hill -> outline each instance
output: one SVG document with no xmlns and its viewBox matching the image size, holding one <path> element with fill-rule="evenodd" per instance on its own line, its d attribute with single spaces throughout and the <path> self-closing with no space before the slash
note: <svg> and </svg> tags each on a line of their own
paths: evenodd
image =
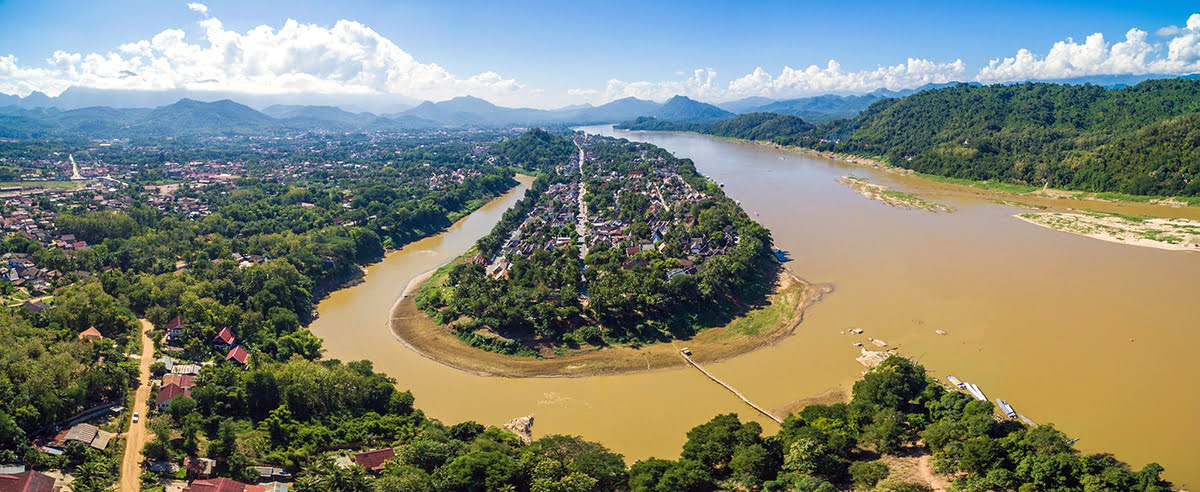
<svg viewBox="0 0 1200 492">
<path fill-rule="evenodd" d="M 665 121 L 689 121 L 712 120 L 727 118 L 734 114 L 715 106 L 697 101 L 681 95 L 676 95 L 667 101 L 652 114 L 654 118 Z"/>
<path fill-rule="evenodd" d="M 856 117 L 819 124 L 753 113 L 716 122 L 690 123 L 641 118 L 617 126 L 630 129 L 696 131 L 721 136 L 761 140 L 837 152 L 884 157 L 890 164 L 929 174 L 974 180 L 991 180 L 1096 192 L 1117 192 L 1139 195 L 1200 196 L 1200 161 L 1196 149 L 1200 144 L 1200 80 L 1192 78 L 1147 80 L 1132 86 L 1111 89 L 1089 84 L 1028 83 L 984 86 L 965 84 L 919 91 L 902 98 L 883 98 L 872 103 Z"/>
</svg>

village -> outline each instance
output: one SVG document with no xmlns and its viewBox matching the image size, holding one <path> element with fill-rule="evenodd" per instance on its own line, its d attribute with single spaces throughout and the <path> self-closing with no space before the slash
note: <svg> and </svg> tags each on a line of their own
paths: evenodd
<svg viewBox="0 0 1200 492">
<path fill-rule="evenodd" d="M 321 190 L 310 199 L 284 204 L 295 216 L 321 217 L 323 227 L 348 228 L 377 220 L 388 212 L 377 207 L 375 198 L 359 196 L 366 175 L 388 175 L 386 192 L 393 192 L 412 203 L 435 194 L 462 194 L 461 189 L 498 176 L 481 162 L 491 143 L 504 132 L 437 131 L 414 134 L 329 135 L 314 133 L 286 137 L 211 138 L 192 144 L 165 142 L 98 141 L 76 153 L 56 152 L 37 158 L 0 157 L 0 168 L 21 170 L 0 186 L 0 302 L 14 315 L 33 320 L 52 319 L 61 293 L 86 279 L 96 280 L 113 269 L 98 258 L 113 254 L 111 246 L 63 226 L 69 218 L 152 214 L 174 221 L 199 223 L 227 207 L 238 193 L 284 192 L 295 188 Z M 234 327 L 192 322 L 178 314 L 163 324 L 141 320 L 148 329 L 142 358 L 129 349 L 129 340 L 107 338 L 109 328 L 93 326 L 70 335 L 71 340 L 96 350 L 95 366 L 118 363 L 144 364 L 142 385 L 131 383 L 128 400 L 105 399 L 26 435 L 31 446 L 25 454 L 0 455 L 0 490 L 71 490 L 79 472 L 72 464 L 93 452 L 112 457 L 134 466 L 132 478 L 122 469 L 122 491 L 127 481 L 158 484 L 152 490 L 196 492 L 255 491 L 287 492 L 294 477 L 282 467 L 250 462 L 258 477 L 229 478 L 225 458 L 197 455 L 156 459 L 143 455 L 143 448 L 153 437 L 146 420 L 168 418 L 173 409 L 194 405 L 193 392 L 204 371 L 219 368 L 249 370 L 262 352 L 242 340 Z M 244 248 L 205 258 L 203 266 L 184 256 L 163 258 L 150 274 L 171 275 L 230 262 L 240 271 L 267 263 L 273 255 L 252 241 Z M 329 455 L 341 467 L 380 473 L 384 462 L 397 456 L 391 447 L 333 449 Z M 228 150 L 204 158 L 192 146 L 205 144 Z M 163 160 L 162 155 L 178 155 L 190 158 Z M 463 156 L 480 159 L 478 164 L 467 163 Z"/>
<path fill-rule="evenodd" d="M 710 238 L 689 236 L 688 231 L 698 221 L 691 206 L 707 198 L 708 194 L 697 190 L 679 174 L 678 165 L 660 156 L 651 156 L 644 150 L 635 154 L 632 161 L 626 160 L 630 155 L 621 153 L 617 160 L 589 157 L 588 149 L 605 156 L 613 154 L 603 147 L 615 144 L 586 135 L 578 137 L 579 155 L 555 167 L 556 178 L 519 226 L 513 230 L 493 258 L 473 260 L 487 265 L 487 273 L 494 278 L 505 278 L 515 257 L 527 256 L 538 250 L 555 250 L 574 245 L 579 248 L 581 260 L 598 247 L 621 249 L 626 256 L 626 267 L 639 263 L 635 256 L 642 252 L 656 251 L 678 260 L 678 267 L 667 272 L 668 279 L 677 275 L 696 273 L 698 264 L 710 257 L 722 254 L 738 240 L 732 227 L 725 231 L 720 245 L 714 245 Z M 672 250 L 668 237 L 680 238 L 679 247 Z"/>
</svg>

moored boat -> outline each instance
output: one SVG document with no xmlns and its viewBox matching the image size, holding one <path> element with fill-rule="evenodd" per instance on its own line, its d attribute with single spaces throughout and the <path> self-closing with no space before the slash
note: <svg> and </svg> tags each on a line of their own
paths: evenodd
<svg viewBox="0 0 1200 492">
<path fill-rule="evenodd" d="M 996 398 L 996 401 L 1000 408 L 1005 414 L 1008 418 L 1015 418 L 1017 414 L 1016 413 L 1010 404 L 1000 398 Z"/>
<path fill-rule="evenodd" d="M 946 379 L 952 383 L 956 387 L 961 389 L 966 388 L 965 383 L 958 378 L 952 375 L 946 377 Z"/>
</svg>

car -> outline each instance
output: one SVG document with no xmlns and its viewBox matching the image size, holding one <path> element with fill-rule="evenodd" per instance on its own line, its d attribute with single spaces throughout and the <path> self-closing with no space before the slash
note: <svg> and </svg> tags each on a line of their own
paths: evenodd
<svg viewBox="0 0 1200 492">
<path fill-rule="evenodd" d="M 134 412 L 132 418 L 132 422 L 134 422 L 135 423 L 139 421 L 139 417 L 140 417 L 138 412 Z"/>
</svg>

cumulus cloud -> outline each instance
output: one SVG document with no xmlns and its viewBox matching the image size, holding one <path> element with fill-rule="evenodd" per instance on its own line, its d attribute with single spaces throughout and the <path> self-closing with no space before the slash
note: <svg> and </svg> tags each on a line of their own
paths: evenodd
<svg viewBox="0 0 1200 492">
<path fill-rule="evenodd" d="M 834 60 L 801 68 L 785 66 L 775 72 L 759 67 L 746 74 L 721 80 L 713 67 L 676 72 L 676 79 L 653 81 L 609 80 L 601 86 L 577 88 L 549 94 L 488 70 L 471 76 L 454 75 L 436 63 L 419 61 L 391 41 L 360 22 L 342 19 L 330 27 L 288 20 L 278 27 L 263 25 L 241 32 L 225 28 L 204 3 L 192 2 L 186 7 L 202 15 L 200 36 L 188 37 L 182 29 L 166 29 L 150 38 L 123 44 L 108 52 L 77 53 L 57 50 L 40 64 L 25 64 L 12 55 L 0 56 L 0 93 L 26 95 L 35 90 L 55 96 L 71 86 L 107 89 L 167 90 L 179 89 L 268 94 L 295 93 L 346 94 L 397 94 L 420 99 L 440 100 L 470 94 L 504 105 L 546 106 L 566 102 L 601 103 L 628 96 L 661 101 L 678 94 L 709 101 L 755 96 L 785 98 L 827 93 L 860 93 L 882 88 L 898 90 L 936 83 L 973 80 L 986 83 L 1123 74 L 1183 74 L 1200 72 L 1200 14 L 1191 14 L 1182 27 L 1168 26 L 1154 30 L 1154 37 L 1139 28 L 1128 29 L 1123 39 L 1112 43 L 1100 32 L 1087 36 L 1081 43 L 1070 38 L 1054 43 L 1048 50 L 1020 49 L 1013 56 L 996 58 L 974 72 L 961 60 L 939 61 L 913 57 L 897 64 L 865 69 L 847 69 Z"/>
<path fill-rule="evenodd" d="M 41 68 L 25 65 L 12 55 L 0 58 L 0 92 L 25 95 L 36 89 L 55 96 L 71 85 L 94 88 L 155 90 L 176 89 L 228 91 L 259 94 L 300 93 L 345 94 L 389 93 L 436 100 L 470 94 L 504 104 L 516 104 L 542 93 L 491 71 L 460 78 L 435 63 L 422 63 L 370 27 L 355 21 L 341 20 L 329 27 L 288 20 L 279 29 L 264 25 L 242 32 L 226 29 L 217 17 L 207 17 L 199 23 L 204 30 L 200 40 L 190 40 L 181 29 L 166 29 L 147 40 L 126 43 L 107 53 L 74 53 L 56 50 Z M 188 8 L 201 13 L 208 11 L 204 4 L 192 3 Z"/>
<path fill-rule="evenodd" d="M 1058 79 L 1096 75 L 1151 74 L 1188 74 L 1200 71 L 1200 14 L 1191 14 L 1184 27 L 1169 26 L 1156 30 L 1157 35 L 1168 39 L 1165 53 L 1161 44 L 1149 42 L 1147 32 L 1134 28 L 1127 30 L 1123 41 L 1109 43 L 1102 33 L 1090 34 L 1081 44 L 1070 38 L 1055 43 L 1046 54 L 1040 56 L 1027 49 L 1020 49 L 1015 56 L 991 60 L 988 65 L 980 70 L 976 78 L 982 82 L 1003 82 L 1033 79 Z"/>
</svg>

